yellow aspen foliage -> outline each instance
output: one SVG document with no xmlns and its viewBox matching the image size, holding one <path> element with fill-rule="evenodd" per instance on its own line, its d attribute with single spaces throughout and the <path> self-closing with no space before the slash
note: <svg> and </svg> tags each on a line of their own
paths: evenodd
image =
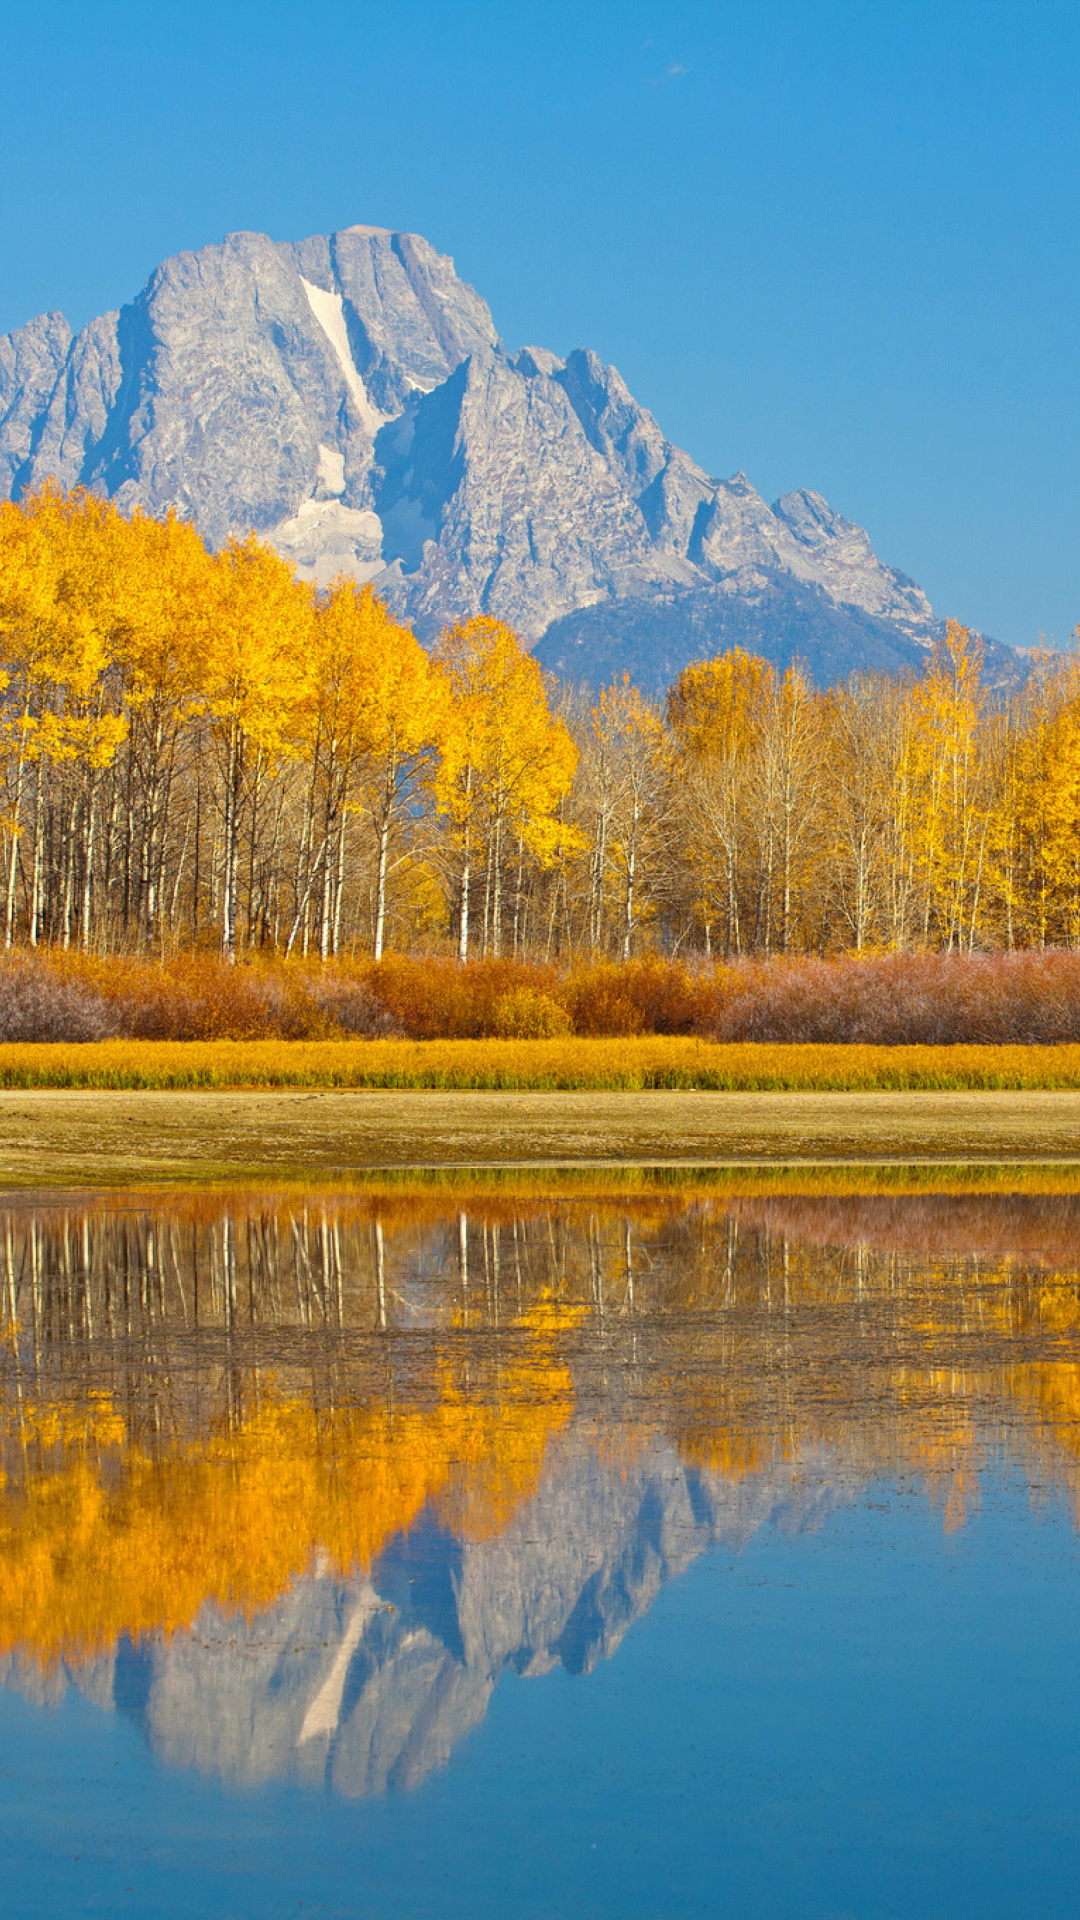
<svg viewBox="0 0 1080 1920">
<path fill-rule="evenodd" d="M 396 621 L 370 588 L 342 578 L 333 585 L 317 608 L 307 720 L 313 764 L 313 808 L 321 800 L 322 826 L 320 849 L 313 862 L 322 866 L 322 948 L 324 956 L 336 949 L 340 931 L 341 871 L 344 861 L 346 811 L 350 808 L 365 815 L 374 838 L 376 863 L 373 939 L 374 958 L 382 958 L 393 840 L 421 774 L 433 761 L 446 713 L 446 688 L 410 629 Z M 336 877 L 332 842 L 338 851 Z"/>
<path fill-rule="evenodd" d="M 589 952 L 614 959 L 655 948 L 681 957 L 934 947 L 952 951 L 1080 943 L 1080 677 L 1070 656 L 993 661 L 995 684 L 985 685 L 981 642 L 952 621 L 917 677 L 863 673 L 822 694 L 796 663 L 784 673 L 742 648 L 686 666 L 662 703 L 623 679 L 600 694 L 551 686 L 511 628 L 485 615 L 447 629 L 431 655 L 372 590 L 344 577 L 317 593 L 253 535 L 214 554 L 182 518 L 127 514 L 87 491 L 47 486 L 18 503 L 0 503 L 0 900 L 4 942 L 111 954 L 219 946 L 230 960 L 257 950 L 321 958 L 412 947 L 559 962 Z"/>
<path fill-rule="evenodd" d="M 542 673 L 509 625 L 490 617 L 480 616 L 444 630 L 435 652 L 435 666 L 447 684 L 448 700 L 435 793 L 437 807 L 452 825 L 459 849 L 458 952 L 463 961 L 468 955 L 471 881 L 478 856 L 487 855 L 489 882 L 485 918 L 492 953 L 500 953 L 503 861 L 511 838 L 544 864 L 577 836 L 558 818 L 559 803 L 570 789 L 578 756 L 565 724 L 551 715 Z"/>
<path fill-rule="evenodd" d="M 312 594 L 299 587 L 288 565 L 254 537 L 229 543 L 215 562 L 209 619 L 199 634 L 201 646 L 197 662 L 197 686 L 220 753 L 222 771 L 224 862 L 221 915 L 221 949 L 232 959 L 236 952 L 240 832 L 245 811 L 257 807 L 262 779 L 275 762 L 299 751 L 292 731 L 294 718 L 306 695 L 313 641 L 314 609 Z"/>
<path fill-rule="evenodd" d="M 933 937 L 947 948 L 973 946 L 980 927 L 988 841 L 994 821 L 983 800 L 979 729 L 984 707 L 981 642 L 958 623 L 950 619 L 909 699 L 909 730 L 898 770 L 898 785 L 907 791 L 910 847 L 922 900 L 921 939 L 927 945 Z"/>
<path fill-rule="evenodd" d="M 1027 904 L 1028 935 L 1039 942 L 1062 941 L 1074 947 L 1080 943 L 1080 692 L 1076 690 L 1077 671 L 1075 663 L 1049 690 L 1049 700 L 1024 739 L 1023 776 L 1016 807 L 1017 819 L 1028 840 L 1030 867 L 1022 897 Z"/>
<path fill-rule="evenodd" d="M 683 751 L 698 760 L 733 760 L 747 752 L 754 742 L 763 710 L 774 689 L 776 676 L 771 663 L 738 647 L 710 660 L 692 663 L 681 672 L 668 694 L 667 717 Z"/>
</svg>

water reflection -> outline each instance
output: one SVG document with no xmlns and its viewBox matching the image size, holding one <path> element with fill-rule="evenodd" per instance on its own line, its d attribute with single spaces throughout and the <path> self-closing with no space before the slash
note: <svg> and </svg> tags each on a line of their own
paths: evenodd
<svg viewBox="0 0 1080 1920">
<path fill-rule="evenodd" d="M 480 1721 L 502 1673 L 583 1672 L 611 1653 L 669 1579 L 717 1541 L 737 1547 L 764 1525 L 807 1528 L 878 1475 L 901 1476 L 940 1508 L 946 1529 L 964 1525 L 988 1462 L 1008 1456 L 1035 1487 L 1080 1497 L 1080 1198 L 1070 1194 L 733 1193 L 690 1181 L 629 1193 L 377 1187 L 342 1197 L 279 1194 L 72 1198 L 0 1209 L 3 1481 L 0 1485 L 0 1673 L 38 1701 L 58 1700 L 67 1687 L 137 1721 L 161 1758 L 239 1783 L 286 1775 L 355 1796 L 416 1784 Z"/>
</svg>

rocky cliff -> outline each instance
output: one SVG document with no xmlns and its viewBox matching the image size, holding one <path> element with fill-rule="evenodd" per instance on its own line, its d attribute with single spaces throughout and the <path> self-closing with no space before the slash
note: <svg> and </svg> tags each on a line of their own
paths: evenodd
<svg viewBox="0 0 1080 1920">
<path fill-rule="evenodd" d="M 74 337 L 60 314 L 40 317 L 0 342 L 0 489 L 15 498 L 52 476 L 156 513 L 175 506 L 214 543 L 254 527 L 307 577 L 325 583 L 342 570 L 375 584 L 428 640 L 446 621 L 484 610 L 514 623 L 549 667 L 592 684 L 623 670 L 658 689 L 689 659 L 735 643 L 749 646 L 783 663 L 798 653 L 824 683 L 858 667 L 898 668 L 921 661 L 939 626 L 921 589 L 877 559 L 868 536 L 809 490 L 790 493 L 770 507 L 742 474 L 717 482 L 669 442 L 613 369 L 585 350 L 562 359 L 535 347 L 510 355 L 499 342 L 487 305 L 421 237 L 362 226 L 292 245 L 247 232 L 163 262 L 131 305 L 93 321 Z M 992 649 L 995 670 L 1009 671 L 1010 650 Z"/>
</svg>

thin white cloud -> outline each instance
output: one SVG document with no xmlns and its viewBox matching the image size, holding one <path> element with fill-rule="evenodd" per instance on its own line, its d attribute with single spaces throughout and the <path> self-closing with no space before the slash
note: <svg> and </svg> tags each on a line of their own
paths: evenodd
<svg viewBox="0 0 1080 1920">
<path fill-rule="evenodd" d="M 666 66 L 662 74 L 648 77 L 648 84 L 652 86 L 662 86 L 689 73 L 690 68 L 680 62 L 672 62 Z"/>
</svg>

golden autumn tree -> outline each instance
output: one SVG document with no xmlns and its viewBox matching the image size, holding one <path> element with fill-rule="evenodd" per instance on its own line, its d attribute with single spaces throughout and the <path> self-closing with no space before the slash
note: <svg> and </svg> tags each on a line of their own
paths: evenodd
<svg viewBox="0 0 1080 1920">
<path fill-rule="evenodd" d="M 348 808 L 360 809 L 370 823 L 375 845 L 373 956 L 381 959 L 384 944 L 392 841 L 414 797 L 420 775 L 432 767 L 446 707 L 445 686 L 410 629 L 395 620 L 370 588 L 343 578 L 336 582 L 317 608 L 312 680 L 308 695 L 312 754 L 311 840 L 319 842 L 311 872 L 322 871 L 322 950 L 324 957 L 339 946 L 345 852 L 345 822 Z M 321 794 L 321 827 L 315 834 L 316 792 Z"/>
<path fill-rule="evenodd" d="M 683 851 L 693 883 L 692 909 L 703 922 L 707 952 L 713 950 L 713 924 L 720 921 L 722 949 L 736 954 L 743 950 L 745 935 L 741 895 L 746 885 L 748 856 L 757 836 L 752 798 L 754 768 L 759 755 L 764 716 L 774 698 L 776 677 L 771 663 L 737 647 L 711 660 L 692 663 L 680 675 L 668 694 L 667 717 L 678 747 Z"/>
<path fill-rule="evenodd" d="M 896 776 L 908 734 L 907 698 L 903 683 L 883 675 L 856 675 L 828 694 L 824 707 L 822 747 L 826 760 L 827 825 L 823 836 L 824 871 L 828 884 L 827 912 L 836 916 L 834 944 L 860 952 L 872 944 L 904 946 L 911 913 L 912 867 L 908 829 L 908 789 Z"/>
<path fill-rule="evenodd" d="M 260 796 L 264 780 L 280 761 L 299 752 L 293 721 L 306 696 L 314 634 L 314 606 L 311 591 L 297 582 L 287 564 L 252 535 L 244 541 L 231 541 L 217 558 L 210 616 L 202 633 L 198 675 L 199 693 L 220 758 L 222 781 L 221 947 L 230 960 L 236 957 L 241 829 L 246 820 L 256 831 Z"/>
<path fill-rule="evenodd" d="M 634 933 L 647 902 L 651 858 L 657 851 L 663 820 L 663 795 L 669 772 L 668 742 L 660 710 L 646 700 L 624 672 L 622 679 L 603 689 L 591 716 L 592 732 L 603 755 L 607 781 L 608 859 L 617 874 L 620 897 L 620 953 L 625 960 L 630 956 Z"/>
<path fill-rule="evenodd" d="M 1080 945 L 1080 661 L 1071 655 L 1063 662 L 1038 658 L 1029 681 L 1022 718 L 1011 743 L 1008 814 L 1018 846 L 1017 872 L 1009 873 L 1008 906 L 1026 938 L 1041 946 L 1057 940 L 1072 946 Z"/>
<path fill-rule="evenodd" d="M 972 946 L 981 922 L 982 895 L 990 836 L 999 824 L 985 786 L 979 734 L 985 703 L 982 685 L 983 644 L 958 623 L 950 619 L 909 699 L 909 732 L 897 772 L 909 814 L 911 853 L 922 897 L 922 942 L 929 945 L 932 934 L 947 948 Z"/>
<path fill-rule="evenodd" d="M 785 954 L 800 943 L 799 921 L 810 906 L 809 880 L 813 867 L 823 781 L 821 746 L 823 734 L 821 701 L 798 661 L 776 680 L 762 718 L 759 770 L 759 802 L 765 833 L 766 860 L 763 877 L 760 943 L 768 953 L 775 946 Z"/>
<path fill-rule="evenodd" d="M 444 630 L 434 654 L 435 669 L 445 678 L 448 699 L 435 792 L 437 808 L 449 824 L 457 854 L 458 955 L 462 961 L 468 957 L 472 885 L 477 859 L 485 857 L 484 927 L 492 953 L 501 952 L 504 863 L 509 842 L 545 864 L 570 837 L 557 808 L 571 786 L 577 755 L 566 726 L 551 714 L 541 670 L 509 625 L 488 616 L 478 616 Z"/>
<path fill-rule="evenodd" d="M 37 747 L 38 705 L 38 666 L 48 648 L 51 614 L 56 601 L 58 560 L 37 515 L 8 501 L 0 504 L 0 640 L 4 663 L 0 688 L 6 696 L 2 723 L 5 773 L 5 833 L 8 840 L 5 882 L 5 945 L 12 946 L 20 847 L 24 828 L 24 803 Z M 31 936 L 36 939 L 36 921 Z"/>
<path fill-rule="evenodd" d="M 24 643 L 19 663 L 23 681 L 21 732 L 27 756 L 37 764 L 33 815 L 33 865 L 28 919 L 31 945 L 37 942 L 43 911 L 51 934 L 66 946 L 77 928 L 89 940 L 99 812 L 99 774 L 112 764 L 127 730 L 115 669 L 117 635 L 122 624 L 128 573 L 117 553 L 127 525 L 113 507 L 80 489 L 68 496 L 51 484 L 24 503 L 21 510 L 30 535 L 21 552 L 25 563 L 32 547 L 37 563 L 20 625 Z M 49 823 L 58 857 L 45 869 L 43 835 Z"/>
<path fill-rule="evenodd" d="M 128 726 L 126 778 L 118 798 L 123 826 L 116 872 L 117 911 L 124 928 L 139 927 L 148 943 L 159 937 L 166 908 L 166 875 L 172 818 L 186 779 L 202 780 L 198 764 L 198 663 L 207 656 L 216 566 L 194 527 L 171 512 L 160 521 L 136 512 L 125 522 L 118 568 L 125 582 L 115 647 Z M 170 886 L 176 896 L 189 855 L 198 867 L 199 803 L 193 820 L 186 815 Z"/>
<path fill-rule="evenodd" d="M 982 688 L 978 642 L 951 622 L 919 679 L 862 675 L 826 694 L 739 649 L 686 667 L 669 693 L 666 716 L 627 680 L 595 696 L 566 692 L 556 719 L 541 674 L 506 626 L 485 617 L 450 630 L 432 661 L 370 591 L 346 579 L 317 595 L 253 537 L 214 557 L 188 522 L 124 512 L 93 494 L 50 486 L 18 503 L 0 503 L 0 897 L 6 945 L 84 943 L 102 952 L 202 942 L 211 926 L 232 955 L 247 940 L 331 957 L 359 941 L 374 948 L 441 936 L 449 913 L 459 954 L 482 932 L 484 949 L 627 952 L 656 943 L 689 953 L 1080 944 L 1080 680 L 1074 657 L 1038 656 L 1011 687 Z"/>
</svg>

